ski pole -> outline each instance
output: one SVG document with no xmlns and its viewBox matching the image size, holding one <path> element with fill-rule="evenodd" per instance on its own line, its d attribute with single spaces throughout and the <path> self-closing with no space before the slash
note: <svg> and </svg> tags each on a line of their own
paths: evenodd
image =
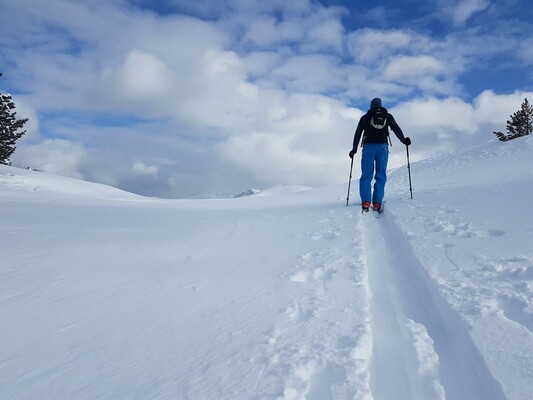
<svg viewBox="0 0 533 400">
<path fill-rule="evenodd" d="M 348 206 L 350 191 L 351 182 L 352 178 L 353 161 L 353 157 L 352 156 L 351 163 L 350 172 L 349 181 L 347 197 L 346 206 Z"/>
<path fill-rule="evenodd" d="M 411 199 L 413 199 L 412 189 L 411 176 L 410 166 L 409 153 L 408 147 L 406 144 L 407 158 L 407 163 L 409 179 L 410 191 Z"/>
</svg>

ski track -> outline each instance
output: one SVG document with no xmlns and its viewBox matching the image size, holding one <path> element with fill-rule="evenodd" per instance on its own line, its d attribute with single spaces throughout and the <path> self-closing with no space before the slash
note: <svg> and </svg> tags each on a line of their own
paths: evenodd
<svg viewBox="0 0 533 400">
<path fill-rule="evenodd" d="M 494 378 L 470 336 L 466 324 L 440 294 L 436 285 L 409 246 L 407 237 L 398 229 L 390 212 L 379 220 L 362 216 L 358 228 L 363 241 L 365 263 L 368 269 L 369 288 L 371 292 L 371 325 L 373 349 L 372 353 L 370 386 L 374 400 L 400 399 L 505 399 L 502 388 Z M 466 226 L 459 230 L 461 235 L 471 233 Z M 428 231 L 436 230 L 436 226 L 429 226 Z"/>
<path fill-rule="evenodd" d="M 532 366 L 533 320 L 531 316 L 531 279 L 533 275 L 533 262 L 526 249 L 522 255 L 523 247 L 519 241 L 502 246 L 499 239 L 511 233 L 511 226 L 506 219 L 513 219 L 512 214 L 502 218 L 488 218 L 477 215 L 464 215 L 464 206 L 459 199 L 452 201 L 458 208 L 445 207 L 435 200 L 436 193 L 424 193 L 427 206 L 422 209 L 408 203 L 403 204 L 410 212 L 397 215 L 398 225 L 409 226 L 407 235 L 413 238 L 413 251 L 423 259 L 425 268 L 431 276 L 442 284 L 441 289 L 448 302 L 465 320 L 469 327 L 469 335 L 483 354 L 486 363 L 495 379 L 502 383 L 504 394 L 510 399 L 531 399 Z M 418 229 L 428 233 L 422 237 L 412 233 Z M 530 223 L 526 214 L 521 222 L 527 227 Z M 511 184 L 508 193 L 516 188 Z M 481 196 L 487 200 L 491 196 Z M 513 371 L 511 379 L 508 371 Z"/>
<path fill-rule="evenodd" d="M 441 295 L 437 286 L 412 250 L 406 236 L 397 227 L 392 212 L 387 212 L 378 219 L 369 214 L 363 215 L 353 208 L 329 210 L 329 216 L 316 221 L 323 229 L 303 234 L 316 244 L 314 250 L 301 254 L 292 269 L 280 278 L 294 285 L 291 301 L 280 313 L 278 321 L 264 336 L 261 346 L 263 358 L 254 361 L 256 378 L 251 393 L 263 393 L 258 398 L 324 400 L 333 399 L 394 400 L 409 399 L 446 399 L 450 400 L 505 399 L 502 388 L 490 372 L 485 361 L 470 336 L 468 326 Z"/>
</svg>

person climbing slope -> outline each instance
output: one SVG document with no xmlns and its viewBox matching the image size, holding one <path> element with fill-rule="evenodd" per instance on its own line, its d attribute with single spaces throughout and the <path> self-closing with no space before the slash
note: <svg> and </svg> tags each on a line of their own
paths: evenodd
<svg viewBox="0 0 533 400">
<path fill-rule="evenodd" d="M 383 106 L 380 98 L 374 98 L 371 102 L 370 109 L 360 119 L 354 135 L 353 146 L 349 154 L 352 159 L 357 152 L 358 146 L 362 136 L 362 149 L 360 188 L 360 194 L 363 211 L 368 211 L 372 203 L 373 211 L 381 211 L 385 190 L 385 186 L 387 178 L 386 172 L 388 160 L 389 148 L 389 126 L 401 142 L 407 146 L 411 144 L 410 138 L 405 136 L 393 116 Z M 371 185 L 374 177 L 375 183 L 373 189 L 373 193 Z"/>
</svg>

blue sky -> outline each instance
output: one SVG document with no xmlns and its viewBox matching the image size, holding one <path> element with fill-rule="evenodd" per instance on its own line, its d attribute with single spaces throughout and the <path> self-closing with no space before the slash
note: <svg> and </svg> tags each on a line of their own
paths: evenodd
<svg viewBox="0 0 533 400">
<path fill-rule="evenodd" d="M 413 144 L 411 152 L 414 160 L 493 139 L 492 130 L 505 130 L 505 122 L 527 96 L 533 97 L 533 8 L 528 0 L 456 0 L 368 2 L 359 1 L 307 0 L 282 1 L 226 0 L 222 1 L 72 0 L 22 0 L 0 2 L 0 72 L 0 90 L 14 94 L 20 116 L 29 117 L 28 134 L 20 141 L 12 164 L 109 184 L 138 193 L 164 197 L 183 197 L 195 192 L 239 192 L 250 187 L 265 188 L 277 184 L 319 186 L 346 182 L 352 135 L 359 118 L 373 97 L 381 97 Z M 405 164 L 405 155 L 399 142 L 392 142 L 390 167 Z"/>
</svg>

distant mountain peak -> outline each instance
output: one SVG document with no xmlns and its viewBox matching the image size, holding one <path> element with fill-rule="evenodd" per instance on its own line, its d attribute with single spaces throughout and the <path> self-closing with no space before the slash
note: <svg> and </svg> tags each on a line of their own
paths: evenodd
<svg viewBox="0 0 533 400">
<path fill-rule="evenodd" d="M 235 195 L 234 194 L 234 198 L 238 198 L 242 197 L 251 196 L 256 194 L 260 192 L 260 190 L 256 189 L 248 189 L 248 190 Z"/>
</svg>

